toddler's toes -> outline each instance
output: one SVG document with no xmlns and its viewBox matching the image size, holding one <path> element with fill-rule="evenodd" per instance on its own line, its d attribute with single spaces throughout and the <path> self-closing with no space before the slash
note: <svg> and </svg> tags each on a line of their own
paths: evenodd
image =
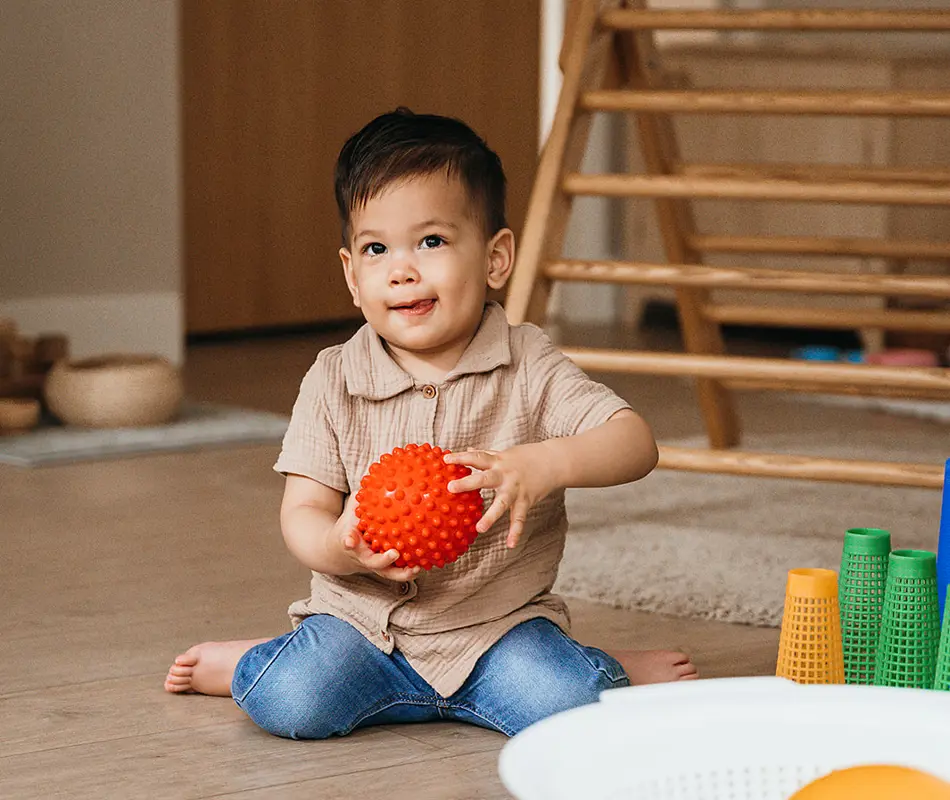
<svg viewBox="0 0 950 800">
<path fill-rule="evenodd" d="M 193 679 L 197 658 L 193 658 L 188 652 L 177 657 L 174 662 L 169 668 L 164 684 L 165 690 L 172 693 L 188 692 L 193 690 Z"/>
<path fill-rule="evenodd" d="M 613 654 L 624 669 L 632 685 L 641 685 L 698 678 L 698 672 L 687 654 L 676 651 L 654 650 L 652 651 L 617 651 Z"/>
<path fill-rule="evenodd" d="M 180 693 L 192 690 L 192 680 L 190 675 L 186 677 L 173 676 L 170 673 L 166 678 L 164 685 L 165 690 L 172 693 Z"/>
<path fill-rule="evenodd" d="M 197 652 L 197 648 L 192 648 L 184 653 L 177 656 L 174 663 L 180 666 L 193 667 L 198 663 L 199 657 L 199 653 Z"/>
<path fill-rule="evenodd" d="M 176 657 L 169 669 L 165 684 L 166 690 L 177 693 L 190 692 L 218 696 L 230 696 L 230 688 L 235 668 L 241 658 L 250 648 L 269 640 L 263 639 L 221 642 L 205 642 L 194 646 Z"/>
<path fill-rule="evenodd" d="M 688 660 L 684 663 L 679 663 L 674 666 L 674 668 L 681 680 L 683 679 L 694 678 L 698 677 L 698 668 L 690 661 Z"/>
<path fill-rule="evenodd" d="M 668 658 L 671 664 L 675 666 L 686 665 L 690 665 L 690 657 L 685 653 L 674 651 L 655 651 L 659 657 L 664 657 Z"/>
<path fill-rule="evenodd" d="M 683 671 L 679 674 L 678 680 L 694 680 L 699 678 L 699 674 L 697 669 L 692 666 L 688 669 Z"/>
</svg>

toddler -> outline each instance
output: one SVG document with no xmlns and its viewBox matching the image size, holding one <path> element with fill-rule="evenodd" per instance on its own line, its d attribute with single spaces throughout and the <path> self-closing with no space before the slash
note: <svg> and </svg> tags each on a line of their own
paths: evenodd
<svg viewBox="0 0 950 800">
<path fill-rule="evenodd" d="M 534 325 L 509 326 L 503 308 L 487 300 L 487 290 L 504 288 L 513 267 L 516 241 L 505 220 L 505 179 L 500 160 L 472 130 L 458 120 L 400 110 L 380 116 L 345 142 L 336 166 L 336 196 L 343 228 L 342 266 L 350 294 L 367 322 L 348 342 L 322 350 L 303 381 L 275 468 L 286 480 L 280 516 L 283 537 L 292 554 L 312 571 L 310 595 L 290 605 L 292 631 L 275 639 L 199 644 L 178 657 L 165 678 L 167 691 L 230 695 L 258 726 L 280 737 L 322 739 L 371 725 L 449 719 L 483 726 L 511 736 L 548 715 L 596 701 L 602 691 L 613 687 L 697 677 L 687 656 L 669 651 L 626 653 L 614 656 L 571 639 L 566 604 L 552 592 L 568 528 L 564 500 L 565 488 L 609 486 L 637 480 L 653 470 L 658 454 L 650 429 L 622 398 L 585 375 Z M 375 554 L 356 532 L 354 491 L 374 461 L 397 446 L 427 442 L 452 451 L 444 460 L 474 469 L 447 487 L 454 492 L 480 490 L 486 504 L 476 541 L 458 561 L 432 571 L 396 567 L 398 550 Z"/>
</svg>

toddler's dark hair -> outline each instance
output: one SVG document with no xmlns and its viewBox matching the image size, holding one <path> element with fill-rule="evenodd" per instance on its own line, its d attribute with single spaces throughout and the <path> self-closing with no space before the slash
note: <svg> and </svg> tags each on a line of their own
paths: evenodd
<svg viewBox="0 0 950 800">
<path fill-rule="evenodd" d="M 471 128 L 459 120 L 438 115 L 416 114 L 406 108 L 400 107 L 373 120 L 347 140 L 338 157 L 335 175 L 335 194 L 341 221 L 344 246 L 349 246 L 350 215 L 396 180 L 439 173 L 459 179 L 489 237 L 507 226 L 505 211 L 506 181 L 500 159 Z"/>
</svg>

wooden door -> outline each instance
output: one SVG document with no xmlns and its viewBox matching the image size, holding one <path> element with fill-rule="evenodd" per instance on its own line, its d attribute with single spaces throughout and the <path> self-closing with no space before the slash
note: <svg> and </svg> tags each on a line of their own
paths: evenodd
<svg viewBox="0 0 950 800">
<path fill-rule="evenodd" d="M 194 333 L 299 325 L 357 317 L 345 287 L 337 254 L 341 240 L 331 181 L 336 156 L 345 139 L 376 115 L 402 104 L 416 111 L 458 116 L 473 126 L 501 156 L 509 178 L 511 224 L 520 228 L 537 157 L 539 0 L 305 0 L 273 2 L 254 0 L 182 0 L 181 7 L 187 330 Z"/>
</svg>

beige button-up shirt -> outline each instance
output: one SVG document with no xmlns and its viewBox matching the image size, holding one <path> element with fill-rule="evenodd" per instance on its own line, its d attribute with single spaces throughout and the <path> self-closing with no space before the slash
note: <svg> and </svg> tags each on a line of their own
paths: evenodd
<svg viewBox="0 0 950 800">
<path fill-rule="evenodd" d="M 590 379 L 552 344 L 540 329 L 532 325 L 510 326 L 501 306 L 488 303 L 478 331 L 456 366 L 439 385 L 419 383 L 394 362 L 380 337 L 367 324 L 343 345 L 323 349 L 303 380 L 275 470 L 305 476 L 346 494 L 356 490 L 371 464 L 394 447 L 427 442 L 455 452 L 470 448 L 502 450 L 518 445 L 576 434 L 600 425 L 628 404 L 606 387 Z M 562 491 L 556 491 L 531 508 L 518 546 L 511 551 L 504 545 L 510 518 L 507 513 L 456 562 L 421 574 L 409 584 L 394 583 L 373 575 L 333 576 L 313 573 L 310 597 L 293 603 L 288 611 L 294 626 L 308 615 L 327 613 L 350 623 L 384 653 L 398 648 L 418 674 L 445 698 L 458 691 L 482 654 L 514 626 L 536 617 L 548 618 L 568 632 L 569 618 L 565 603 L 551 591 L 563 552 L 568 524 Z M 481 492 L 488 508 L 494 492 Z"/>
</svg>

